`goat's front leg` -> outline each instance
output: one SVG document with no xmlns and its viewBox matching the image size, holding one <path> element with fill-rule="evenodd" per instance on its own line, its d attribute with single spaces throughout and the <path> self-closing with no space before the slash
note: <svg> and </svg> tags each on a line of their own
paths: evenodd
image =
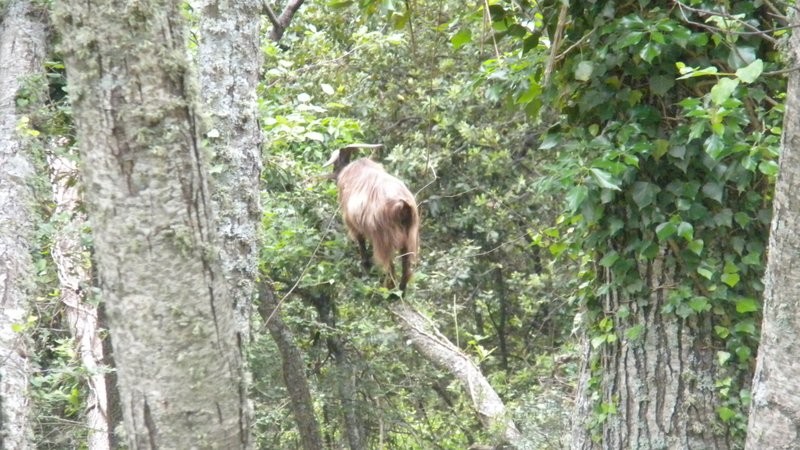
<svg viewBox="0 0 800 450">
<path fill-rule="evenodd" d="M 370 270 L 371 266 L 371 260 L 367 249 L 365 237 L 360 235 L 356 237 L 359 249 L 359 253 L 361 257 L 361 264 L 367 274 Z"/>
</svg>

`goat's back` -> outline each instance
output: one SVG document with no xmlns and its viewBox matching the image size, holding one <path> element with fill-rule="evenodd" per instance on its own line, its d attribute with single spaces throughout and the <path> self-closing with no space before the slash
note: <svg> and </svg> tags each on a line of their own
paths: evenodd
<svg viewBox="0 0 800 450">
<path fill-rule="evenodd" d="M 414 197 L 402 181 L 387 173 L 380 164 L 365 158 L 350 163 L 339 173 L 337 181 L 339 196 L 344 218 L 351 235 L 364 235 L 373 245 L 375 262 L 385 268 L 390 265 L 396 251 L 412 252 L 412 260 L 417 258 L 419 235 L 419 215 Z"/>
</svg>

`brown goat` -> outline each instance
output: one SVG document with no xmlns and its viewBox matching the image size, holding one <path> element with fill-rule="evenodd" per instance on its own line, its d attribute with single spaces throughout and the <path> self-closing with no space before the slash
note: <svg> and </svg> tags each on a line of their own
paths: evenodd
<svg viewBox="0 0 800 450">
<path fill-rule="evenodd" d="M 333 171 L 329 178 L 336 180 L 342 213 L 350 237 L 358 243 L 362 264 L 367 271 L 371 265 L 367 252 L 366 241 L 372 243 L 374 260 L 387 274 L 387 287 L 394 288 L 394 267 L 393 260 L 397 252 L 402 260 L 402 276 L 399 287 L 404 294 L 412 274 L 411 265 L 417 258 L 419 246 L 419 216 L 414 196 L 402 181 L 386 172 L 381 165 L 367 158 L 361 158 L 351 163 L 352 154 L 359 148 L 378 148 L 380 144 L 354 144 L 334 151 L 330 159 L 323 167 L 333 164 Z"/>
</svg>

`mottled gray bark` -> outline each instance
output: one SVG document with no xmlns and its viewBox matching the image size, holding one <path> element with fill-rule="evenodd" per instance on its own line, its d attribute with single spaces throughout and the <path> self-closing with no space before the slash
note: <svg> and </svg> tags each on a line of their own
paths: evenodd
<svg viewBox="0 0 800 450">
<path fill-rule="evenodd" d="M 99 334 L 98 306 L 86 298 L 91 281 L 89 250 L 81 244 L 82 229 L 86 224 L 86 217 L 81 208 L 77 165 L 67 157 L 50 153 L 48 160 L 54 204 L 53 216 L 69 218 L 60 223 L 53 237 L 51 255 L 55 263 L 59 280 L 60 298 L 65 307 L 67 325 L 75 342 L 76 352 L 87 375 L 86 410 L 87 443 L 88 450 L 106 450 L 110 448 L 108 400 L 102 338 Z"/>
<path fill-rule="evenodd" d="M 419 353 L 436 366 L 449 372 L 461 382 L 473 402 L 473 407 L 478 414 L 485 428 L 496 436 L 499 442 L 514 444 L 519 443 L 521 436 L 499 396 L 474 362 L 457 347 L 438 331 L 432 321 L 421 314 L 404 301 L 397 301 L 388 306 L 395 320 Z"/>
<path fill-rule="evenodd" d="M 25 77 L 41 73 L 47 35 L 44 12 L 27 0 L 12 0 L 5 4 L 0 19 L 0 448 L 14 450 L 33 448 L 30 419 L 31 413 L 28 395 L 28 383 L 31 367 L 28 357 L 27 335 L 24 330 L 15 332 L 14 327 L 24 326 L 27 321 L 35 273 L 30 252 L 34 226 L 33 214 L 31 208 L 34 200 L 30 188 L 34 170 L 30 154 L 16 130 L 20 119 L 16 106 L 16 95 Z"/>
<path fill-rule="evenodd" d="M 302 448 L 306 450 L 316 450 L 324 448 L 319 426 L 315 415 L 313 402 L 305 370 L 305 365 L 302 353 L 295 341 L 293 334 L 281 317 L 278 302 L 271 287 L 262 282 L 259 286 L 259 302 L 258 311 L 276 344 L 281 355 L 282 363 L 282 373 L 285 385 L 291 401 L 291 408 L 300 437 Z"/>
<path fill-rule="evenodd" d="M 753 384 L 752 404 L 749 419 L 746 448 L 750 450 L 770 449 L 785 450 L 800 448 L 800 392 L 797 387 L 800 376 L 800 361 L 797 357 L 797 351 L 800 346 L 800 273 L 797 269 L 800 265 L 800 178 L 800 71 L 790 71 L 784 120 L 782 146 L 776 190 L 773 205 L 773 216 L 768 251 L 768 260 L 765 277 L 764 310 L 761 338 Z M 793 62 L 788 66 L 795 66 L 800 59 L 800 34 L 795 31 L 790 41 L 789 58 Z"/>
<path fill-rule="evenodd" d="M 185 26 L 179 1 L 153 0 L 123 2 L 74 0 L 57 3 L 53 16 L 64 37 L 61 48 L 66 58 L 69 92 L 77 128 L 87 193 L 88 215 L 93 230 L 98 277 L 113 343 L 123 414 L 129 447 L 139 449 L 162 448 L 249 448 L 249 417 L 244 407 L 246 392 L 233 308 L 220 265 L 216 225 L 208 190 L 207 157 L 202 147 L 196 108 L 197 95 L 187 55 Z"/>
<path fill-rule="evenodd" d="M 202 99 L 211 115 L 211 130 L 207 135 L 213 148 L 211 193 L 217 215 L 217 227 L 222 241 L 221 258 L 226 280 L 235 305 L 237 326 L 242 334 L 242 342 L 249 341 L 250 319 L 258 261 L 258 233 L 262 212 L 260 201 L 260 176 L 262 165 L 261 147 L 262 136 L 258 121 L 256 90 L 259 79 L 262 57 L 260 47 L 260 2 L 256 0 L 233 1 L 202 0 L 195 2 L 200 16 L 198 55 Z"/>
<path fill-rule="evenodd" d="M 646 299 L 634 299 L 613 290 L 605 296 L 604 311 L 615 312 L 628 307 L 629 316 L 612 315 L 617 341 L 605 342 L 595 349 L 585 338 L 583 348 L 583 365 L 579 381 L 575 419 L 573 423 L 571 446 L 572 450 L 617 449 L 671 449 L 724 450 L 731 447 L 725 429 L 715 413 L 720 401 L 714 387 L 717 377 L 716 353 L 711 324 L 701 320 L 684 320 L 671 313 L 661 313 L 670 291 L 659 286 L 674 286 L 675 269 L 664 264 L 665 257 L 661 255 L 649 264 L 642 263 L 639 268 L 642 279 L 654 289 Z M 628 340 L 626 331 L 637 325 L 643 326 L 641 334 Z M 603 417 L 599 407 L 605 405 L 607 414 Z M 590 377 L 595 377 L 590 387 Z"/>
</svg>

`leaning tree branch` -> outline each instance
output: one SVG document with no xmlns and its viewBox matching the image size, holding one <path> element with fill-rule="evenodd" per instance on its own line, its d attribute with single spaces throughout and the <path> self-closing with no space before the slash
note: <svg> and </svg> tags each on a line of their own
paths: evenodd
<svg viewBox="0 0 800 450">
<path fill-rule="evenodd" d="M 502 400 L 472 359 L 437 330 L 432 321 L 424 316 L 405 301 L 395 301 L 388 307 L 398 325 L 419 353 L 439 368 L 448 371 L 460 381 L 472 400 L 473 406 L 486 429 L 498 433 L 500 438 L 505 442 L 513 445 L 519 442 L 521 435 L 511 418 Z"/>
</svg>

